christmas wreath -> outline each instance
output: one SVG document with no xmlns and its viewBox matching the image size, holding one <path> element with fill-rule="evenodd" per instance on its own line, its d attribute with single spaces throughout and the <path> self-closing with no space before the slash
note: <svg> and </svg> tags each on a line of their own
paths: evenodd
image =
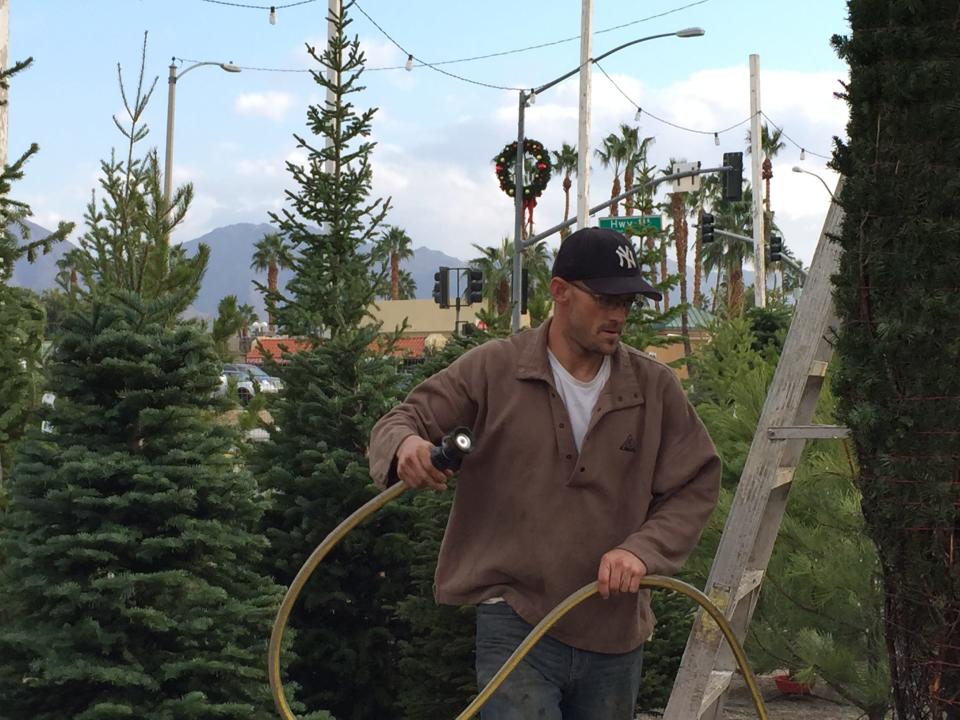
<svg viewBox="0 0 960 720">
<path fill-rule="evenodd" d="M 523 191 L 523 205 L 531 216 L 530 222 L 532 223 L 532 212 L 536 204 L 536 200 L 543 192 L 546 187 L 551 175 L 551 165 L 549 153 L 540 142 L 532 139 L 525 139 L 523 148 L 525 155 L 530 157 L 533 166 L 527 165 L 526 170 L 532 171 L 532 175 L 524 186 Z M 495 159 L 495 168 L 500 187 L 508 196 L 515 197 L 516 187 L 514 179 L 514 170 L 516 162 L 517 142 L 513 141 L 502 149 Z"/>
</svg>

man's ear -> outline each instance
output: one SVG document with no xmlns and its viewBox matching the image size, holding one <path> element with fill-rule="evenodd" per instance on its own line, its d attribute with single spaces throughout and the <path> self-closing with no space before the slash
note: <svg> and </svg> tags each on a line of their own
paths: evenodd
<svg viewBox="0 0 960 720">
<path fill-rule="evenodd" d="M 570 292 L 570 287 L 565 281 L 557 277 L 552 277 L 550 283 L 550 291 L 551 297 L 555 304 L 562 304 L 566 303 Z"/>
</svg>

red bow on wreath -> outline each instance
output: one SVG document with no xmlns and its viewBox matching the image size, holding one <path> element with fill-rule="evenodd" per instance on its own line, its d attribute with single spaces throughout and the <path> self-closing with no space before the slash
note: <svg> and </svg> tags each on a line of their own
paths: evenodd
<svg viewBox="0 0 960 720">
<path fill-rule="evenodd" d="M 527 211 L 528 218 L 527 220 L 528 224 L 533 225 L 533 211 L 537 204 L 536 198 L 528 198 L 523 201 L 523 206 Z"/>
</svg>

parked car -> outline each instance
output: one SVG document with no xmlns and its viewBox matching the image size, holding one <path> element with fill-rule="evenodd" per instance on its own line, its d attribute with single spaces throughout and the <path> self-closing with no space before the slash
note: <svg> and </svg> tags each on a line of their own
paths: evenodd
<svg viewBox="0 0 960 720">
<path fill-rule="evenodd" d="M 224 364 L 221 374 L 221 386 L 224 393 L 232 378 L 235 382 L 237 395 L 242 403 L 246 404 L 257 392 L 270 393 L 276 393 L 284 387 L 280 379 L 270 375 L 257 365 L 241 363 Z"/>
</svg>

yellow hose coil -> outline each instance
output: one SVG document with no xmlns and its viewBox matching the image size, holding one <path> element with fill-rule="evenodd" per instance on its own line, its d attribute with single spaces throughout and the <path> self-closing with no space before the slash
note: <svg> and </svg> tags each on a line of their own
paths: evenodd
<svg viewBox="0 0 960 720">
<path fill-rule="evenodd" d="M 311 574 L 333 547 L 358 524 L 388 503 L 401 495 L 408 487 L 402 483 L 396 483 L 366 503 L 335 528 L 311 554 L 300 569 L 287 591 L 278 611 L 271 634 L 268 653 L 268 676 L 276 708 L 283 720 L 296 720 L 284 695 L 280 673 L 280 652 L 283 634 L 293 606 Z M 477 715 L 480 709 L 510 673 L 543 635 L 566 613 L 597 592 L 597 582 L 593 582 L 571 594 L 537 624 L 482 691 L 455 720 L 469 720 Z M 704 609 L 719 626 L 730 646 L 750 691 L 758 717 L 762 720 L 769 720 L 756 679 L 740 645 L 722 612 L 700 591 L 686 583 L 672 578 L 653 575 L 640 580 L 640 587 L 669 589 L 691 598 Z"/>
</svg>

